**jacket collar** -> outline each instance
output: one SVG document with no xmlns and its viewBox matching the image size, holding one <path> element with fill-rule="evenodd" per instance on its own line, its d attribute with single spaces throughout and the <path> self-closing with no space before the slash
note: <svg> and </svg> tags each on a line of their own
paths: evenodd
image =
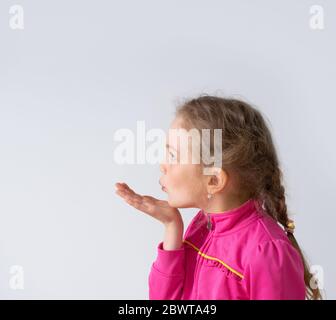
<svg viewBox="0 0 336 320">
<path fill-rule="evenodd" d="M 233 232 L 258 218 L 260 214 L 257 203 L 256 203 L 255 199 L 251 198 L 240 206 L 224 212 L 215 213 L 209 212 L 205 212 L 202 208 L 200 211 L 201 219 L 204 219 L 207 226 L 209 230 L 214 230 L 215 233 L 222 233 Z"/>
</svg>

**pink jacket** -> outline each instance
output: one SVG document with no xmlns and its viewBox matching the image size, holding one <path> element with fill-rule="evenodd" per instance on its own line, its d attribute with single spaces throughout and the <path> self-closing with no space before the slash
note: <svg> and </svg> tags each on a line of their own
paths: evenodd
<svg viewBox="0 0 336 320">
<path fill-rule="evenodd" d="M 150 300 L 166 299 L 173 300 L 195 300 L 266 299 L 305 299 L 305 289 L 303 264 L 299 253 L 292 245 L 284 231 L 277 223 L 265 213 L 258 210 L 255 201 L 251 199 L 242 205 L 225 213 L 204 213 L 203 209 L 197 213 L 190 223 L 185 233 L 182 248 L 174 250 L 163 250 L 163 241 L 158 244 L 156 260 L 152 264 L 148 279 Z"/>
</svg>

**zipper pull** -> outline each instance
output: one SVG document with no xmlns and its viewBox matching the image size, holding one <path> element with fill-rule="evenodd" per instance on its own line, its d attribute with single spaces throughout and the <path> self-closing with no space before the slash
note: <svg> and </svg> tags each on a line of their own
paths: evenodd
<svg viewBox="0 0 336 320">
<path fill-rule="evenodd" d="M 207 226 L 208 230 L 212 230 L 211 229 L 212 226 L 209 214 L 207 214 Z"/>
</svg>

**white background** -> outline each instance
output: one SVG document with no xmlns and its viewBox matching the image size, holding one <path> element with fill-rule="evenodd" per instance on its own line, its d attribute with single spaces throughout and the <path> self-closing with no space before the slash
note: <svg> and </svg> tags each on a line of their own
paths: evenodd
<svg viewBox="0 0 336 320">
<path fill-rule="evenodd" d="M 157 252 L 157 244 L 163 240 L 163 226 L 129 206 L 114 193 L 114 182 L 125 181 L 139 193 L 166 198 L 158 183 L 160 174 L 158 165 L 117 165 L 112 157 L 116 144 L 112 137 L 118 128 L 136 129 L 136 121 L 145 121 L 146 129 L 159 128 L 167 130 L 178 100 L 203 93 L 235 96 L 257 105 L 270 121 L 285 178 L 288 207 L 296 223 L 296 236 L 311 263 L 323 267 L 327 298 L 336 299 L 335 210 L 336 153 L 335 148 L 335 56 L 336 6 L 334 1 L 260 1 L 190 1 L 124 1 L 64 1 L 16 1 L 2 0 L 0 4 L 0 247 L 0 297 L 8 299 L 41 298 L 148 299 L 148 273 Z M 9 7 L 15 4 L 23 5 L 24 12 L 24 30 L 12 30 L 9 26 Z M 323 5 L 325 30 L 315 30 L 310 28 L 310 5 Z M 14 290 L 9 287 L 10 267 L 18 264 L 24 269 L 24 290 Z M 184 209 L 185 228 L 198 209 Z"/>
</svg>

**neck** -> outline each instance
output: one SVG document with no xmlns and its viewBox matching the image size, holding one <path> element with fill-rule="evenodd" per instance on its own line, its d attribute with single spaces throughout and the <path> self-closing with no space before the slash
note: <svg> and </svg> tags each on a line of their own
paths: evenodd
<svg viewBox="0 0 336 320">
<path fill-rule="evenodd" d="M 233 196 L 230 197 L 226 196 L 226 197 L 220 194 L 216 194 L 218 195 L 214 196 L 209 200 L 207 205 L 203 208 L 200 209 L 202 209 L 206 212 L 211 213 L 224 213 L 240 206 L 248 200 L 251 198 L 248 196 L 237 196 L 233 197 Z"/>
</svg>

